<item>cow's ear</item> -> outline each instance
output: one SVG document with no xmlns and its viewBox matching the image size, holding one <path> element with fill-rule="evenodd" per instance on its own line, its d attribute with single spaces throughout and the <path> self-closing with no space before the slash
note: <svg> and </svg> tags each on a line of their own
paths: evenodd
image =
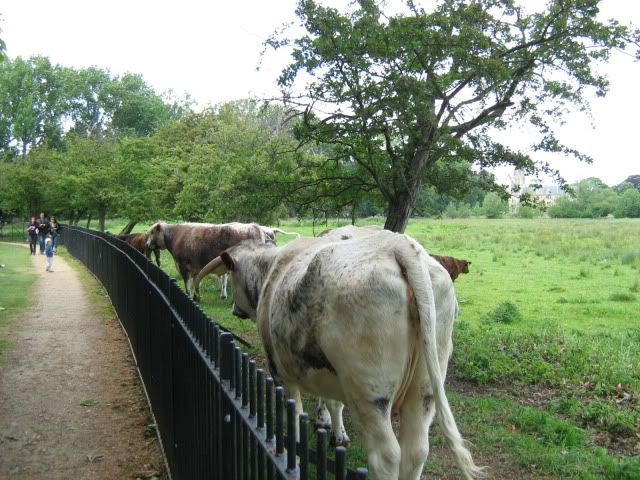
<svg viewBox="0 0 640 480">
<path fill-rule="evenodd" d="M 234 260 L 231 255 L 227 252 L 225 250 L 220 256 L 223 262 L 229 271 L 235 271 L 236 265 Z"/>
</svg>

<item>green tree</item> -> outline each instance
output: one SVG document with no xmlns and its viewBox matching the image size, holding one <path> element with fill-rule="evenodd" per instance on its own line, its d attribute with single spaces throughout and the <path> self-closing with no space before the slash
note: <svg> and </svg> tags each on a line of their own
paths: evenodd
<svg viewBox="0 0 640 480">
<path fill-rule="evenodd" d="M 616 217 L 623 217 L 636 218 L 640 217 L 640 191 L 633 188 L 624 191 L 619 197 L 618 202 L 614 211 Z"/>
<path fill-rule="evenodd" d="M 359 0 L 351 12 L 343 13 L 310 0 L 299 0 L 296 12 L 307 34 L 293 40 L 276 35 L 267 42 L 275 48 L 293 47 L 292 62 L 279 77 L 286 102 L 299 111 L 301 121 L 296 134 L 306 145 L 330 144 L 333 157 L 318 165 L 318 178 L 324 178 L 328 185 L 311 192 L 317 196 L 332 195 L 336 190 L 354 198 L 375 188 L 389 206 L 385 228 L 403 232 L 421 191 L 437 164 L 465 160 L 483 168 L 499 164 L 512 164 L 531 174 L 541 170 L 553 173 L 562 181 L 558 173 L 492 140 L 489 128 L 501 128 L 512 121 L 527 121 L 540 130 L 540 138 L 533 149 L 573 154 L 584 160 L 588 158 L 558 142 L 548 122 L 561 116 L 568 106 L 586 109 L 586 94 L 589 89 L 602 96 L 607 92 L 607 80 L 592 67 L 607 60 L 611 49 L 623 49 L 640 37 L 639 32 L 620 25 L 617 21 L 598 22 L 598 0 L 553 0 L 542 10 L 531 14 L 512 0 L 440 0 L 430 12 L 407 0 L 407 11 L 399 14 L 384 13 L 373 0 Z M 298 89 L 298 78 L 306 84 Z"/>
<path fill-rule="evenodd" d="M 182 116 L 188 108 L 188 101 L 185 105 L 174 99 L 169 104 L 149 86 L 140 75 L 132 74 L 126 74 L 113 80 L 106 85 L 107 92 L 105 102 L 106 108 L 110 115 L 111 126 L 118 134 L 143 136 L 152 134 L 158 127 Z"/>
<path fill-rule="evenodd" d="M 595 218 L 604 217 L 614 212 L 618 201 L 618 196 L 616 192 L 605 184 L 598 178 L 592 177 L 579 181 L 575 188 L 574 198 L 568 195 L 560 197 L 553 206 L 550 207 L 548 212 L 551 217 L 562 218 Z"/>
<path fill-rule="evenodd" d="M 54 192 L 60 203 L 72 211 L 97 213 L 99 221 L 99 229 L 103 231 L 107 213 L 126 196 L 126 190 L 123 185 L 128 170 L 123 169 L 123 164 L 118 155 L 117 143 L 114 137 L 103 136 L 85 138 L 79 137 L 69 138 L 66 152 L 52 166 L 52 170 L 57 173 L 52 179 L 49 188 Z"/>
<path fill-rule="evenodd" d="M 181 120 L 165 126 L 155 135 L 164 168 L 173 169 L 171 174 L 167 174 L 167 196 L 175 206 L 173 214 L 183 219 L 197 221 L 259 221 L 265 223 L 273 222 L 285 213 L 284 193 L 295 166 L 294 158 L 298 155 L 290 128 L 283 121 L 284 117 L 281 106 L 261 106 L 253 101 L 244 100 L 224 104 L 201 113 L 187 115 Z"/>
<path fill-rule="evenodd" d="M 23 157 L 29 149 L 47 141 L 51 144 L 59 144 L 63 133 L 62 117 L 66 108 L 60 67 L 52 65 L 46 57 L 32 57 L 27 60 L 19 58 L 0 63 L 0 89 L 3 93 L 0 97 L 0 151 L 6 155 L 20 153 Z"/>
<path fill-rule="evenodd" d="M 497 193 L 493 192 L 489 192 L 485 197 L 483 201 L 482 208 L 483 213 L 488 218 L 492 219 L 501 218 L 508 210 L 508 206 L 506 201 L 500 197 Z"/>
</svg>

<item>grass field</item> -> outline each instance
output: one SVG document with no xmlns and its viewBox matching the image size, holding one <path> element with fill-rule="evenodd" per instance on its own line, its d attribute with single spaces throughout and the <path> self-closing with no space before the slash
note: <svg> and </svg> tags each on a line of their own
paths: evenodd
<svg viewBox="0 0 640 480">
<path fill-rule="evenodd" d="M 412 220 L 406 232 L 421 242 L 430 253 L 450 255 L 471 260 L 471 272 L 455 281 L 461 310 L 454 333 L 454 352 L 448 375 L 452 405 L 464 436 L 474 443 L 473 451 L 480 463 L 489 464 L 492 478 L 579 478 L 640 479 L 640 252 L 640 220 L 500 220 L 470 219 L 466 220 Z M 239 320 L 230 315 L 231 300 L 219 300 L 217 282 L 209 278 L 203 285 L 203 307 L 212 318 L 254 343 L 253 353 L 260 359 L 261 349 L 252 322 Z M 436 429 L 432 439 L 432 453 L 426 467 L 427 474 L 445 478 L 458 478 Z M 281 224 L 281 228 L 309 236 L 345 223 L 316 224 L 292 221 Z M 356 438 L 348 456 L 354 465 L 362 465 L 366 460 Z M 163 252 L 163 267 L 173 276 L 177 276 L 170 254 Z M 107 227 L 116 232 L 121 225 L 115 222 Z M 279 236 L 280 245 L 294 237 Z"/>
<path fill-rule="evenodd" d="M 27 307 L 29 303 L 31 288 L 37 277 L 33 270 L 28 248 L 7 244 L 0 243 L 0 264 L 4 264 L 5 268 L 0 268 L 0 365 L 6 352 L 10 345 L 7 336 L 11 323 L 16 315 Z"/>
</svg>

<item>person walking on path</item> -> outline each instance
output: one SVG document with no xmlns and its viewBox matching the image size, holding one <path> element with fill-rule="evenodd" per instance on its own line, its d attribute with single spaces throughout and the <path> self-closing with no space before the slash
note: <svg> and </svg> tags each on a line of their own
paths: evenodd
<svg viewBox="0 0 640 480">
<path fill-rule="evenodd" d="M 56 216 L 52 216 L 49 225 L 49 232 L 53 241 L 53 248 L 54 252 L 57 252 L 57 247 L 59 240 L 61 227 L 56 218 Z"/>
<path fill-rule="evenodd" d="M 46 215 L 41 211 L 38 221 L 38 228 L 39 232 L 38 235 L 38 239 L 40 246 L 40 254 L 44 254 L 45 243 L 45 239 L 49 231 L 49 220 L 44 216 Z"/>
<path fill-rule="evenodd" d="M 31 220 L 27 227 L 27 231 L 29 236 L 30 255 L 36 255 L 37 251 L 38 235 L 39 232 L 38 227 L 38 223 L 35 217 L 31 217 Z"/>
<path fill-rule="evenodd" d="M 45 253 L 47 258 L 47 264 L 46 271 L 49 272 L 53 272 L 53 265 L 54 255 L 53 246 L 53 242 L 51 238 L 46 238 L 45 243 Z"/>
</svg>

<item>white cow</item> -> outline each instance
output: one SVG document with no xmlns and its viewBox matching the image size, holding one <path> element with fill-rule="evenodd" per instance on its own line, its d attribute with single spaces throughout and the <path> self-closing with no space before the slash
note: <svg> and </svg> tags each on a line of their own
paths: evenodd
<svg viewBox="0 0 640 480">
<path fill-rule="evenodd" d="M 381 231 L 371 235 L 342 241 L 332 237 L 298 239 L 284 247 L 246 242 L 231 248 L 209 263 L 196 277 L 196 286 L 206 274 L 232 272 L 236 308 L 257 321 L 272 373 L 286 387 L 301 411 L 300 389 L 348 405 L 362 437 L 373 479 L 419 479 L 429 450 L 428 432 L 436 412 L 444 434 L 466 480 L 480 476 L 483 470 L 476 466 L 459 433 L 444 390 L 444 379 L 452 347 L 451 336 L 457 303 L 450 276 L 416 241 L 404 235 Z M 398 439 L 394 434 L 391 423 L 391 410 L 400 411 L 401 423 Z"/>
</svg>

